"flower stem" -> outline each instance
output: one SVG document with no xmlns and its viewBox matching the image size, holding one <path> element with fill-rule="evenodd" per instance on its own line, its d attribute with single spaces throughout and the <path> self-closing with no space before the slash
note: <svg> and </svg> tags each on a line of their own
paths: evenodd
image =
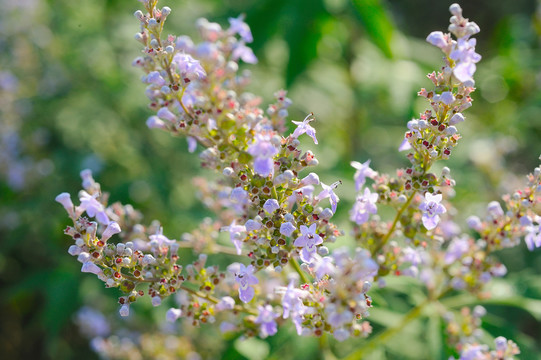
<svg viewBox="0 0 541 360">
<path fill-rule="evenodd" d="M 377 348 L 381 347 L 390 338 L 399 332 L 409 323 L 419 317 L 426 306 L 431 302 L 431 298 L 427 298 L 426 300 L 409 311 L 402 319 L 397 326 L 388 328 L 384 331 L 373 337 L 369 340 L 363 344 L 363 346 L 358 349 L 344 358 L 342 360 L 351 360 L 362 359 L 364 355 L 368 354 Z"/>
<path fill-rule="evenodd" d="M 377 245 L 372 252 L 374 256 L 388 241 L 394 232 L 402 214 L 409 206 L 415 196 L 417 191 L 414 190 L 409 197 L 406 202 L 400 209 L 397 213 L 391 227 L 387 233 Z"/>
<path fill-rule="evenodd" d="M 308 278 L 305 272 L 302 271 L 299 264 L 295 258 L 294 257 L 290 257 L 289 263 L 290 263 L 295 270 L 296 270 L 300 277 L 304 284 L 305 283 L 310 284 L 311 282 Z"/>
</svg>

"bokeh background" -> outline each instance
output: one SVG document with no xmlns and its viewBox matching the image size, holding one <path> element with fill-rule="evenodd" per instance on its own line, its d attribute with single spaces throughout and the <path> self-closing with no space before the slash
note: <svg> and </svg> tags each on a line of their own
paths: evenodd
<svg viewBox="0 0 541 360">
<path fill-rule="evenodd" d="M 197 200 L 191 178 L 212 175 L 199 169 L 197 156 L 186 153 L 186 142 L 146 128 L 145 119 L 150 115 L 139 70 L 131 67 L 131 60 L 139 55 L 140 45 L 132 39 L 139 26 L 132 13 L 141 6 L 137 1 L 89 0 L 0 0 L 0 352 L 2 359 L 97 359 L 76 323 L 76 312 L 84 305 L 103 311 L 120 338 L 136 339 L 147 346 L 143 358 L 158 358 L 156 347 L 178 346 L 199 352 L 204 358 L 249 359 L 332 359 L 330 354 L 319 351 L 317 339 L 298 339 L 288 327 L 271 339 L 242 342 L 235 338 L 224 339 L 210 326 L 200 329 L 180 328 L 181 338 L 154 337 L 165 309 L 152 309 L 148 302 L 135 305 L 137 316 L 123 322 L 117 315 L 116 290 L 105 290 L 97 278 L 80 273 L 80 264 L 66 253 L 71 241 L 61 230 L 70 222 L 61 206 L 53 202 L 56 195 L 64 190 L 74 194 L 80 189 L 79 170 L 91 168 L 104 189 L 112 193 L 112 199 L 132 204 L 143 212 L 147 220 L 160 219 L 169 237 L 179 239 L 184 232 L 192 230 L 208 213 Z M 292 99 L 291 118 L 300 121 L 310 111 L 315 113 L 320 146 L 309 145 L 321 162 L 317 170 L 325 183 L 342 180 L 338 221 L 348 233 L 347 213 L 354 199 L 351 162 L 372 159 L 372 168 L 391 173 L 408 162 L 397 150 L 407 121 L 424 109 L 425 103 L 415 95 L 419 88 L 430 86 L 425 74 L 440 67 L 441 53 L 423 40 L 430 31 L 447 29 L 450 2 L 421 0 L 215 0 L 161 1 L 174 10 L 167 22 L 167 33 L 196 35 L 193 21 L 202 16 L 227 26 L 227 18 L 244 12 L 255 37 L 253 46 L 260 64 L 245 67 L 253 72 L 252 90 L 268 103 L 277 89 L 287 88 Z M 478 52 L 483 56 L 476 75 L 478 90 L 461 131 L 464 139 L 447 164 L 457 182 L 455 199 L 460 223 L 469 215 L 482 213 L 486 203 L 522 185 L 525 175 L 538 165 L 541 148 L 541 3 L 531 0 L 468 0 L 462 4 L 465 16 L 479 23 Z M 488 302 L 483 325 L 487 337 L 502 335 L 514 340 L 522 347 L 523 359 L 541 359 L 541 250 L 530 252 L 522 246 L 498 254 L 510 272 L 506 279 L 493 285 L 493 291 L 508 298 L 507 302 Z M 416 322 L 371 356 L 376 359 L 445 359 L 443 323 L 434 316 Z M 374 311 L 374 328 L 378 332 L 414 304 L 421 288 L 411 281 L 398 280 L 396 287 L 374 294 L 382 309 Z M 337 357 L 347 354 L 357 343 L 329 344 Z M 476 302 L 457 300 L 448 304 L 455 309 Z"/>
</svg>

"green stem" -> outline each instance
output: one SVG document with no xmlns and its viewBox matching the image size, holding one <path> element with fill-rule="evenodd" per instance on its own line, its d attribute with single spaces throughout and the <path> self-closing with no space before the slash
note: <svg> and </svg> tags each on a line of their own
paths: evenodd
<svg viewBox="0 0 541 360">
<path fill-rule="evenodd" d="M 416 306 L 412 309 L 405 315 L 397 326 L 388 328 L 384 331 L 373 337 L 369 341 L 365 342 L 363 346 L 347 356 L 342 360 L 353 360 L 362 359 L 364 355 L 368 354 L 377 348 L 379 348 L 386 343 L 388 339 L 389 339 L 398 333 L 409 323 L 419 317 L 424 309 L 431 301 L 430 299 L 426 299 L 424 302 Z"/>
<path fill-rule="evenodd" d="M 388 241 L 394 232 L 402 214 L 409 206 L 415 196 L 415 195 L 417 191 L 415 190 L 414 190 L 409 197 L 406 202 L 402 207 L 397 213 L 391 227 L 387 233 L 377 245 L 373 251 L 371 252 L 374 256 Z"/>
<path fill-rule="evenodd" d="M 303 283 L 307 283 L 310 284 L 311 282 L 308 278 L 305 272 L 302 271 L 299 264 L 295 258 L 294 257 L 290 257 L 289 263 L 290 263 L 295 270 L 296 270 L 300 277 L 303 282 Z"/>
</svg>

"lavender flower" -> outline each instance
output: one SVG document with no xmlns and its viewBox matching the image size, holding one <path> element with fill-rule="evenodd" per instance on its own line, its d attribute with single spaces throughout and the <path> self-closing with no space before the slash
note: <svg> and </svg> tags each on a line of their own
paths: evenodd
<svg viewBox="0 0 541 360">
<path fill-rule="evenodd" d="M 259 283 L 259 280 L 253 275 L 254 267 L 250 264 L 247 268 L 244 264 L 236 263 L 230 266 L 229 270 L 234 273 L 236 282 L 239 284 L 239 296 L 240 300 L 246 303 L 250 302 L 255 294 L 255 289 L 251 286 Z"/>
<path fill-rule="evenodd" d="M 235 47 L 232 53 L 232 59 L 235 60 L 241 59 L 243 61 L 250 64 L 255 64 L 259 61 L 258 60 L 254 53 L 252 49 L 242 43 L 238 43 Z"/>
<path fill-rule="evenodd" d="M 260 336 L 263 338 L 274 335 L 277 331 L 277 326 L 275 318 L 279 317 L 279 314 L 275 313 L 271 305 L 266 305 L 265 307 L 261 306 L 258 306 L 259 313 L 258 316 L 254 322 L 260 325 Z"/>
<path fill-rule="evenodd" d="M 373 178 L 378 174 L 374 170 L 369 167 L 371 159 L 367 161 L 361 164 L 361 163 L 354 161 L 350 162 L 351 166 L 357 170 L 354 176 L 356 191 L 358 191 L 362 188 L 366 181 L 366 178 Z"/>
<path fill-rule="evenodd" d="M 181 309 L 173 308 L 169 308 L 166 314 L 166 321 L 173 323 L 179 318 L 181 317 L 182 313 Z"/>
<path fill-rule="evenodd" d="M 302 122 L 294 121 L 292 121 L 297 127 L 291 136 L 292 138 L 296 139 L 301 135 L 305 133 L 312 138 L 315 144 L 317 145 L 318 143 L 316 136 L 316 131 L 309 123 L 315 119 L 313 115 L 314 114 L 309 114 Z"/>
<path fill-rule="evenodd" d="M 371 193 L 369 189 L 365 188 L 363 194 L 358 196 L 354 205 L 350 212 L 350 219 L 358 225 L 360 225 L 368 221 L 370 214 L 377 214 L 377 208 L 376 203 L 378 199 L 378 193 Z"/>
<path fill-rule="evenodd" d="M 196 79 L 200 79 L 206 77 L 206 73 L 199 61 L 195 60 L 191 55 L 182 53 L 177 53 L 173 58 L 173 62 L 176 66 L 180 74 L 183 79 L 188 79 L 192 81 Z"/>
<path fill-rule="evenodd" d="M 230 23 L 230 30 L 234 33 L 239 34 L 244 41 L 248 43 L 250 43 L 253 41 L 253 37 L 251 31 L 249 27 L 244 21 L 244 16 L 242 13 L 239 17 L 235 18 L 230 18 L 228 19 Z"/>
<path fill-rule="evenodd" d="M 96 199 L 98 195 L 97 193 L 92 196 L 85 191 L 80 191 L 80 200 L 81 204 L 80 204 L 79 208 L 86 212 L 90 217 L 95 217 L 100 223 L 105 224 L 109 224 L 109 219 L 106 213 L 105 213 L 103 205 L 99 202 Z"/>
<path fill-rule="evenodd" d="M 222 226 L 221 231 L 228 231 L 230 234 L 230 239 L 237 251 L 237 253 L 239 256 L 242 252 L 242 243 L 241 237 L 243 232 L 246 232 L 246 227 L 242 225 L 237 225 L 235 220 L 234 219 L 230 226 L 223 227 Z"/>
<path fill-rule="evenodd" d="M 290 222 L 285 222 L 281 224 L 280 229 L 280 233 L 285 236 L 290 237 L 295 230 L 296 230 L 296 227 Z"/>
<path fill-rule="evenodd" d="M 316 246 L 322 243 L 323 239 L 316 233 L 317 224 L 313 223 L 309 228 L 304 225 L 300 226 L 301 235 L 294 241 L 294 246 L 302 248 L 300 255 L 301 260 L 307 263 L 311 262 L 313 256 L 316 252 Z"/>
<path fill-rule="evenodd" d="M 254 157 L 254 169 L 260 176 L 266 177 L 274 174 L 274 164 L 273 157 L 279 152 L 272 143 L 269 135 L 265 135 L 258 133 L 255 137 L 254 142 L 248 147 L 247 152 Z"/>
<path fill-rule="evenodd" d="M 536 215 L 533 221 L 527 217 L 520 218 L 522 219 L 525 218 L 528 220 L 522 222 L 527 224 L 525 228 L 527 233 L 524 239 L 527 246 L 530 251 L 532 251 L 536 248 L 541 247 L 541 217 Z M 538 224 L 534 226 L 534 220 Z"/>
<path fill-rule="evenodd" d="M 442 200 L 442 194 L 433 195 L 426 191 L 425 196 L 425 200 L 420 204 L 419 209 L 423 212 L 422 219 L 423 224 L 426 229 L 431 230 L 435 228 L 440 220 L 439 214 L 446 213 L 446 208 L 440 203 Z"/>
<path fill-rule="evenodd" d="M 335 213 L 336 212 L 337 204 L 340 200 L 338 196 L 333 191 L 340 183 L 341 185 L 341 181 L 337 181 L 329 186 L 321 182 L 321 185 L 323 189 L 318 195 L 317 198 L 319 201 L 324 199 L 326 198 L 330 198 L 330 201 L 333 213 Z"/>
</svg>

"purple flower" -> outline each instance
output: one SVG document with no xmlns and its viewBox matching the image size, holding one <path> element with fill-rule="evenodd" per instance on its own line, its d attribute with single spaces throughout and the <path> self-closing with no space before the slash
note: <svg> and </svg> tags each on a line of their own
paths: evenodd
<svg viewBox="0 0 541 360">
<path fill-rule="evenodd" d="M 398 149 L 399 152 L 408 150 L 412 149 L 411 145 L 408 140 L 408 138 L 404 138 Z"/>
<path fill-rule="evenodd" d="M 475 52 L 476 39 L 469 39 L 466 37 L 457 39 L 457 47 L 450 53 L 449 57 L 457 62 L 457 64 L 454 69 L 453 72 L 455 76 L 459 81 L 464 82 L 468 80 L 472 80 L 474 74 L 476 70 L 476 65 L 474 64 L 481 60 L 481 56 Z"/>
<path fill-rule="evenodd" d="M 85 211 L 91 217 L 95 217 L 100 223 L 105 225 L 109 223 L 109 219 L 105 212 L 102 204 L 96 200 L 98 193 L 96 193 L 92 196 L 85 191 L 81 191 L 80 196 L 80 208 Z"/>
<path fill-rule="evenodd" d="M 350 212 L 350 219 L 358 225 L 360 225 L 368 221 L 370 214 L 377 214 L 377 208 L 376 203 L 378 199 L 378 193 L 371 193 L 369 189 L 365 188 L 363 194 L 358 196 L 354 205 Z"/>
<path fill-rule="evenodd" d="M 147 82 L 155 85 L 159 87 L 161 87 L 166 84 L 165 80 L 164 79 L 158 71 L 153 71 L 149 73 L 146 79 Z"/>
<path fill-rule="evenodd" d="M 265 135 L 258 133 L 255 137 L 254 142 L 248 147 L 247 152 L 254 157 L 254 169 L 260 176 L 266 177 L 274 173 L 274 164 L 273 157 L 279 152 L 274 146 L 271 141 L 271 137 L 269 135 Z"/>
<path fill-rule="evenodd" d="M 262 225 L 258 222 L 254 220 L 250 219 L 246 221 L 245 226 L 247 232 L 249 232 L 261 229 Z"/>
<path fill-rule="evenodd" d="M 307 263 L 311 262 L 313 256 L 316 252 L 316 246 L 323 242 L 322 238 L 316 233 L 317 224 L 313 223 L 309 228 L 304 225 L 300 226 L 301 235 L 294 241 L 294 246 L 302 248 L 300 255 L 301 260 Z"/>
<path fill-rule="evenodd" d="M 337 204 L 340 200 L 338 196 L 333 191 L 337 186 L 341 184 L 341 181 L 337 181 L 329 186 L 321 182 L 321 185 L 323 189 L 318 195 L 316 199 L 321 200 L 326 198 L 330 198 L 330 202 L 332 207 L 333 214 L 334 213 L 336 212 Z"/>
<path fill-rule="evenodd" d="M 529 250 L 532 251 L 536 248 L 541 247 L 541 217 L 536 216 L 534 220 L 537 224 L 535 226 L 532 220 L 525 216 L 521 218 L 521 223 L 525 223 L 522 219 L 526 218 L 530 223 L 526 225 L 525 229 L 527 233 L 525 237 L 525 242 Z"/>
<path fill-rule="evenodd" d="M 263 209 L 272 215 L 277 210 L 281 207 L 276 199 L 268 199 L 263 206 Z"/>
<path fill-rule="evenodd" d="M 455 98 L 452 92 L 448 91 L 442 92 L 439 99 L 439 100 L 447 105 L 451 105 L 455 100 Z"/>
<path fill-rule="evenodd" d="M 223 227 L 222 226 L 221 231 L 229 231 L 230 235 L 230 239 L 231 241 L 234 245 L 237 251 L 237 254 L 240 255 L 242 251 L 242 242 L 241 237 L 243 232 L 246 232 L 246 227 L 242 225 L 237 225 L 235 220 L 234 219 L 230 226 Z"/>
<path fill-rule="evenodd" d="M 369 167 L 371 160 L 368 160 L 362 164 L 358 162 L 354 161 L 350 162 L 351 166 L 357 170 L 354 176 L 355 183 L 356 187 L 356 191 L 359 191 L 366 182 L 366 177 L 371 178 L 375 177 L 378 173 Z"/>
<path fill-rule="evenodd" d="M 280 229 L 280 233 L 285 236 L 290 237 L 295 230 L 296 230 L 296 227 L 290 222 L 285 222 L 281 224 Z"/>
<path fill-rule="evenodd" d="M 320 280 L 326 275 L 332 275 L 336 272 L 336 268 L 334 264 L 333 263 L 333 258 L 328 256 L 322 257 L 315 255 L 314 258 L 315 260 L 314 269 L 316 276 L 317 279 Z"/>
<path fill-rule="evenodd" d="M 460 238 L 456 238 L 452 240 L 448 247 L 446 251 L 444 260 L 446 264 L 450 264 L 461 258 L 465 253 L 467 253 L 470 247 L 470 242 L 468 237 L 462 237 Z"/>
<path fill-rule="evenodd" d="M 127 304 L 123 304 L 125 305 L 122 305 L 119 311 L 120 316 L 125 317 L 129 316 L 129 305 Z"/>
<path fill-rule="evenodd" d="M 258 316 L 254 322 L 260 325 L 260 336 L 263 338 L 276 334 L 277 330 L 277 325 L 274 319 L 280 316 L 276 313 L 275 313 L 271 305 L 267 305 L 264 307 L 260 305 L 258 308 L 259 312 Z"/>
<path fill-rule="evenodd" d="M 236 263 L 230 266 L 230 271 L 234 272 L 236 282 L 239 284 L 239 299 L 245 303 L 247 303 L 251 301 L 255 294 L 255 290 L 251 286 L 259 283 L 258 279 L 253 275 L 254 267 L 250 264 L 247 268 L 244 264 Z"/>
<path fill-rule="evenodd" d="M 233 298 L 229 296 L 225 296 L 217 303 L 215 307 L 216 311 L 232 310 L 234 307 L 235 306 L 235 302 Z"/>
<path fill-rule="evenodd" d="M 70 216 L 70 217 L 74 215 L 74 206 L 73 204 L 69 193 L 64 192 L 60 194 L 54 200 L 58 202 L 63 206 Z"/>
<path fill-rule="evenodd" d="M 245 62 L 251 64 L 255 64 L 259 61 L 258 60 L 254 53 L 252 49 L 242 43 L 238 43 L 235 47 L 232 53 L 232 56 L 233 60 L 238 60 L 239 58 L 243 60 Z"/>
<path fill-rule="evenodd" d="M 230 18 L 228 19 L 231 26 L 230 25 L 230 30 L 234 33 L 239 34 L 244 41 L 248 43 L 250 43 L 253 41 L 253 37 L 250 29 L 248 25 L 243 21 L 244 19 L 244 15 L 242 14 L 237 18 Z"/>
<path fill-rule="evenodd" d="M 317 145 L 318 143 L 316 136 L 316 131 L 309 123 L 315 119 L 313 115 L 314 114 L 309 114 L 302 122 L 292 121 L 297 127 L 294 131 L 291 137 L 296 139 L 297 138 L 301 135 L 305 133 L 312 138 L 315 144 Z"/>
<path fill-rule="evenodd" d="M 164 129 L 166 128 L 166 126 L 165 122 L 158 117 L 156 116 L 152 116 L 148 118 L 146 122 L 147 127 L 151 129 L 155 128 Z"/>
<path fill-rule="evenodd" d="M 173 308 L 171 308 L 167 311 L 166 316 L 166 321 L 173 323 L 182 315 L 182 313 L 181 309 Z"/>
<path fill-rule="evenodd" d="M 104 243 L 105 242 L 113 235 L 121 232 L 121 229 L 118 223 L 113 221 L 109 223 L 103 233 L 101 239 Z"/>
<path fill-rule="evenodd" d="M 194 137 L 188 136 L 187 139 L 188 149 L 189 153 L 194 153 L 197 147 L 197 141 Z"/>
<path fill-rule="evenodd" d="M 435 31 L 433 32 L 432 32 L 427 36 L 426 41 L 435 46 L 441 49 L 448 45 L 447 40 L 447 36 L 446 36 L 440 31 Z"/>
<path fill-rule="evenodd" d="M 442 200 L 442 194 L 433 195 L 426 191 L 425 196 L 425 201 L 420 204 L 419 209 L 423 212 L 422 219 L 423 224 L 427 230 L 431 230 L 435 228 L 440 220 L 439 214 L 446 213 L 446 208 L 440 203 Z"/>
<path fill-rule="evenodd" d="M 87 261 L 83 263 L 81 270 L 81 272 L 88 273 L 92 273 L 98 275 L 101 273 L 102 273 L 102 269 L 92 262 L 91 261 Z"/>
<path fill-rule="evenodd" d="M 206 77 L 206 72 L 202 67 L 199 61 L 194 59 L 191 55 L 182 53 L 177 53 L 173 58 L 173 62 L 177 67 L 181 75 L 182 79 L 188 79 L 191 81 L 197 79 Z"/>
</svg>

